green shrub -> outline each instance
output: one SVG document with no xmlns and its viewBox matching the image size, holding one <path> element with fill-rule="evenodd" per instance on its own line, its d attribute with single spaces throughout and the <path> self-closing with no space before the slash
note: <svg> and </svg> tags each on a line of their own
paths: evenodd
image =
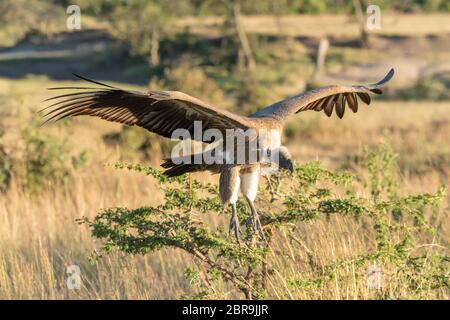
<svg viewBox="0 0 450 320">
<path fill-rule="evenodd" d="M 239 109 L 239 114 L 250 114 L 260 109 L 273 103 L 273 99 L 270 95 L 271 91 L 266 87 L 257 82 L 252 76 L 246 75 L 240 75 L 237 79 L 238 83 L 235 94 L 236 94 L 236 103 Z"/>
<path fill-rule="evenodd" d="M 120 147 L 121 155 L 123 159 L 138 159 L 142 160 L 153 159 L 157 156 L 162 157 L 162 155 L 170 154 L 172 143 L 168 140 L 155 135 L 139 127 L 133 126 L 123 126 L 119 132 L 110 133 L 103 135 L 104 141 L 109 144 L 118 144 Z"/>
<path fill-rule="evenodd" d="M 397 93 L 400 98 L 407 100 L 448 100 L 450 97 L 449 91 L 450 85 L 450 79 L 445 77 L 440 78 L 428 77 L 424 77 L 426 78 L 419 79 L 412 87 L 400 90 Z"/>
<path fill-rule="evenodd" d="M 5 191 L 9 186 L 11 180 L 12 172 L 12 160 L 6 151 L 2 143 L 2 137 L 3 133 L 1 131 L 0 133 L 0 191 Z"/>
<path fill-rule="evenodd" d="M 259 199 L 261 220 L 268 242 L 256 239 L 251 228 L 244 229 L 243 237 L 247 242 L 238 246 L 223 228 L 212 230 L 207 223 L 200 221 L 203 215 L 229 213 L 220 203 L 215 185 L 202 183 L 185 177 L 168 178 L 156 169 L 139 165 L 117 164 L 117 168 L 137 171 L 154 177 L 164 192 L 165 200 L 162 204 L 134 209 L 122 208 L 111 208 L 103 210 L 92 220 L 84 218 L 79 221 L 91 227 L 93 237 L 102 240 L 104 252 L 109 253 L 115 248 L 130 254 L 142 254 L 168 247 L 181 249 L 195 257 L 198 267 L 188 268 L 184 274 L 196 293 L 183 297 L 194 298 L 218 297 L 217 288 L 224 282 L 243 294 L 245 298 L 252 299 L 268 297 L 267 279 L 275 274 L 275 267 L 268 255 L 288 255 L 283 244 L 274 251 L 272 247 L 276 233 L 281 231 L 293 233 L 297 225 L 333 215 L 348 216 L 363 220 L 368 237 L 372 237 L 376 245 L 365 252 L 342 258 L 301 277 L 290 277 L 285 280 L 291 286 L 313 294 L 319 290 L 326 289 L 341 272 L 351 266 L 360 271 L 355 274 L 364 279 L 366 267 L 375 263 L 387 270 L 395 270 L 397 279 L 408 289 L 411 296 L 418 297 L 433 293 L 437 296 L 443 292 L 449 292 L 450 286 L 448 273 L 450 257 L 431 246 L 422 245 L 437 235 L 436 231 L 427 218 L 427 211 L 438 210 L 440 201 L 445 197 L 445 188 L 441 187 L 433 194 L 400 195 L 396 187 L 395 156 L 387 149 L 367 150 L 363 164 L 367 171 L 366 178 L 343 172 L 334 172 L 324 169 L 318 161 L 298 166 L 292 175 L 282 172 L 277 176 L 270 178 Z M 383 298 L 399 298 L 395 287 L 381 292 Z M 238 202 L 238 210 L 241 221 L 245 221 L 247 213 L 244 203 Z M 354 189 L 363 188 L 359 181 L 363 181 L 371 195 L 367 197 Z"/>
<path fill-rule="evenodd" d="M 68 151 L 66 143 L 60 143 L 53 137 L 41 134 L 37 129 L 31 129 L 26 132 L 24 137 L 25 147 L 25 153 L 24 162 L 25 170 L 24 174 L 25 182 L 24 184 L 26 188 L 32 192 L 36 192 L 41 187 L 46 184 L 53 183 L 64 180 L 69 175 L 69 171 L 66 167 L 67 153 Z"/>
<path fill-rule="evenodd" d="M 224 107 L 229 106 L 228 102 L 225 98 L 223 91 L 217 86 L 214 80 L 210 79 L 207 73 L 203 69 L 184 63 L 177 67 L 170 68 L 165 71 L 165 76 L 163 81 L 153 79 L 149 84 L 149 88 L 155 90 L 160 90 L 164 88 L 172 90 L 181 91 L 198 98 L 206 102 Z"/>
<path fill-rule="evenodd" d="M 0 142 L 0 190 L 5 191 L 8 189 L 11 179 L 15 178 L 18 185 L 31 193 L 38 193 L 45 186 L 62 183 L 69 177 L 72 170 L 84 165 L 89 160 L 89 152 L 85 151 L 73 154 L 66 139 L 62 141 L 51 135 L 45 134 L 33 122 L 23 130 L 19 141 L 16 141 L 17 145 L 7 148 L 10 152 L 6 152 L 6 147 Z"/>
</svg>

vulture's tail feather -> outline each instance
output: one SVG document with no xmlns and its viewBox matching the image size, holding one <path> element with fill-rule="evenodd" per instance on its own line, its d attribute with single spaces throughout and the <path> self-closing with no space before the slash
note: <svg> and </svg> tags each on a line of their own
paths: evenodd
<svg viewBox="0 0 450 320">
<path fill-rule="evenodd" d="M 168 158 L 169 159 L 165 159 L 161 166 L 165 169 L 164 174 L 170 177 L 173 177 L 182 175 L 186 173 L 210 170 L 208 171 L 214 171 L 214 165 L 210 165 L 202 163 L 203 164 L 187 163 L 181 163 L 177 164 L 172 161 L 172 159 Z"/>
</svg>

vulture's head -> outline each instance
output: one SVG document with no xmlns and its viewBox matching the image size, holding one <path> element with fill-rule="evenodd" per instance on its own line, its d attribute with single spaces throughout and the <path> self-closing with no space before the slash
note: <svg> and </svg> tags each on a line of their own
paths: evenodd
<svg viewBox="0 0 450 320">
<path fill-rule="evenodd" d="M 279 149 L 279 162 L 278 164 L 280 168 L 285 169 L 292 173 L 294 170 L 294 163 L 291 155 L 288 150 L 285 146 L 281 146 Z"/>
</svg>

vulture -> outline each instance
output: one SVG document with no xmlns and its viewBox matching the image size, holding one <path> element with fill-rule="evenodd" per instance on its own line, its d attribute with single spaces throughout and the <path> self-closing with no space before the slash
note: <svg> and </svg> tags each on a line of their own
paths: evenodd
<svg viewBox="0 0 450 320">
<path fill-rule="evenodd" d="M 304 111 L 312 110 L 323 113 L 329 117 L 335 112 L 338 118 L 343 118 L 347 106 L 353 113 L 357 112 L 361 101 L 368 106 L 371 101 L 370 93 L 382 94 L 381 88 L 395 75 L 392 68 L 383 79 L 374 84 L 349 86 L 333 85 L 319 88 L 295 95 L 263 108 L 256 112 L 247 116 L 239 115 L 217 107 L 180 91 L 143 91 L 125 90 L 74 74 L 77 77 L 91 84 L 91 86 L 77 86 L 49 88 L 51 90 L 71 90 L 71 92 L 49 98 L 51 104 L 42 110 L 45 123 L 71 117 L 87 115 L 131 126 L 138 126 L 167 138 L 185 139 L 186 135 L 179 135 L 180 132 L 187 134 L 189 138 L 206 144 L 207 148 L 200 153 L 173 155 L 162 163 L 166 175 L 171 177 L 193 172 L 204 171 L 220 174 L 219 183 L 219 192 L 222 203 L 231 206 L 232 213 L 229 225 L 229 232 L 234 234 L 236 241 L 240 243 L 239 223 L 236 208 L 239 188 L 250 209 L 249 220 L 255 232 L 259 232 L 261 239 L 265 240 L 264 234 L 254 202 L 257 194 L 260 175 L 271 171 L 266 167 L 294 170 L 293 160 L 287 148 L 280 143 L 283 127 L 291 116 Z M 200 135 L 196 128 L 198 124 L 202 125 Z M 237 132 L 244 135 L 244 139 L 238 137 Z"/>
</svg>

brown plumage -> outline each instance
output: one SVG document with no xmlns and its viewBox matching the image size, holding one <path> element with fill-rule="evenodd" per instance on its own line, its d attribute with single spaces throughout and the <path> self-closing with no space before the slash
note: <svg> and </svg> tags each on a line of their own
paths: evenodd
<svg viewBox="0 0 450 320">
<path fill-rule="evenodd" d="M 357 98 L 360 98 L 365 104 L 369 105 L 371 100 L 369 93 L 381 94 L 382 90 L 379 88 L 391 79 L 394 74 L 394 69 L 391 69 L 385 77 L 377 83 L 369 85 L 343 86 L 331 86 L 315 89 L 286 99 L 269 106 L 251 115 L 250 117 L 258 117 L 271 116 L 276 118 L 281 121 L 285 121 L 290 116 L 295 113 L 309 110 L 324 111 L 327 116 L 331 116 L 333 109 L 336 108 L 336 113 L 339 118 L 343 118 L 346 103 L 353 112 L 357 112 L 358 108 Z"/>
<path fill-rule="evenodd" d="M 119 89 L 105 84 L 76 75 L 79 78 L 101 86 L 96 90 L 85 87 L 68 87 L 50 88 L 50 90 L 70 89 L 81 90 L 81 92 L 59 95 L 45 101 L 60 99 L 41 111 L 46 111 L 46 122 L 60 120 L 65 118 L 83 115 L 96 116 L 109 121 L 138 126 L 165 137 L 171 138 L 173 131 L 177 129 L 187 129 L 193 137 L 194 121 L 202 121 L 203 130 L 212 128 L 220 130 L 225 136 L 225 128 L 239 128 L 245 130 L 249 128 L 244 118 L 224 110 L 219 109 L 209 105 L 196 98 L 177 91 L 132 91 Z"/>
<path fill-rule="evenodd" d="M 277 165 L 282 168 L 293 170 L 292 160 L 286 148 L 280 145 L 280 139 L 284 124 L 290 116 L 307 110 L 322 111 L 329 117 L 334 111 L 339 118 L 344 117 L 346 106 L 356 114 L 359 108 L 358 99 L 369 105 L 371 101 L 369 93 L 382 94 L 381 87 L 391 79 L 394 73 L 392 68 L 383 79 L 375 84 L 350 86 L 330 86 L 316 89 L 279 101 L 248 116 L 241 116 L 215 107 L 196 98 L 177 91 L 138 91 L 124 90 L 76 75 L 80 79 L 96 84 L 99 88 L 81 87 L 70 87 L 50 88 L 53 90 L 68 89 L 81 91 L 52 97 L 46 101 L 57 101 L 44 109 L 46 122 L 82 115 L 96 116 L 109 121 L 139 126 L 162 136 L 170 138 L 176 129 L 185 129 L 191 134 L 191 138 L 208 143 L 203 136 L 194 137 L 194 121 L 201 121 L 201 130 L 216 129 L 225 137 L 227 129 L 255 130 L 258 136 L 265 130 L 272 130 L 276 136 L 265 140 L 258 147 L 262 149 L 281 150 Z M 253 202 L 256 194 L 260 171 L 260 158 L 254 163 L 246 162 L 242 164 L 210 164 L 176 163 L 171 159 L 166 159 L 162 165 L 167 175 L 175 176 L 190 172 L 207 171 L 220 174 L 220 195 L 223 203 L 230 203 L 232 210 L 230 229 L 234 231 L 237 240 L 239 241 L 239 230 L 236 212 L 237 191 L 240 184 L 241 190 L 251 209 L 251 220 L 255 223 L 260 222 Z M 264 235 L 260 223 L 258 227 L 263 239 Z M 235 144 L 232 148 L 237 149 Z"/>
</svg>

